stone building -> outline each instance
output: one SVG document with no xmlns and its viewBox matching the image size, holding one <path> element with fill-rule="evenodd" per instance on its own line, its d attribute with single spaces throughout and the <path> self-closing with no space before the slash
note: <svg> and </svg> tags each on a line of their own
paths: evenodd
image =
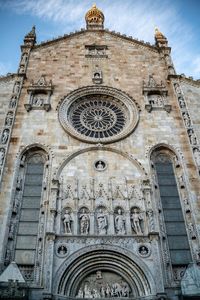
<svg viewBox="0 0 200 300">
<path fill-rule="evenodd" d="M 35 28 L 25 36 L 17 75 L 13 74 L 0 78 L 0 171 L 1 187 L 0 210 L 0 263 L 1 268 L 0 283 L 0 299 L 60 299 L 96 298 L 165 299 L 200 299 L 200 273 L 199 269 L 200 253 L 199 237 L 200 231 L 199 179 L 200 169 L 200 82 L 175 73 L 167 39 L 157 28 L 155 32 L 155 46 L 104 28 L 104 14 L 94 5 L 86 14 L 86 28 L 37 45 Z"/>
</svg>

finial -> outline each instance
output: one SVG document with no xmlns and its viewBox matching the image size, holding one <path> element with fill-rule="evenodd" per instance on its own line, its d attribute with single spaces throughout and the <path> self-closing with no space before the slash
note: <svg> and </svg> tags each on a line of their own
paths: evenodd
<svg viewBox="0 0 200 300">
<path fill-rule="evenodd" d="M 167 39 L 163 34 L 158 28 L 159 27 L 155 27 L 155 37 L 156 45 L 160 47 L 167 47 L 168 44 Z"/>
<path fill-rule="evenodd" d="M 97 8 L 95 2 L 92 6 L 92 8 L 86 13 L 85 17 L 87 29 L 103 29 L 104 20 L 104 16 L 100 9 Z"/>
</svg>

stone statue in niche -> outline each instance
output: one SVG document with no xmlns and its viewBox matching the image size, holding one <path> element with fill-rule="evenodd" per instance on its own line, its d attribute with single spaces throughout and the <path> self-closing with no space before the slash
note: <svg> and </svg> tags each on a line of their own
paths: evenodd
<svg viewBox="0 0 200 300">
<path fill-rule="evenodd" d="M 85 208 L 84 207 L 80 213 L 79 217 L 80 221 L 80 233 L 83 234 L 89 234 L 90 220 L 89 214 L 87 212 Z"/>
<path fill-rule="evenodd" d="M 72 225 L 72 219 L 69 209 L 66 209 L 64 215 L 63 220 L 64 228 L 64 232 L 68 234 L 71 234 L 72 232 L 72 227 L 71 229 Z"/>
<path fill-rule="evenodd" d="M 97 224 L 98 232 L 100 235 L 103 234 L 107 234 L 108 223 L 107 219 L 107 215 L 103 210 L 101 207 L 97 213 Z"/>
<path fill-rule="evenodd" d="M 182 96 L 181 95 L 178 99 L 180 107 L 183 108 L 185 108 L 185 102 Z"/>
<path fill-rule="evenodd" d="M 190 140 L 190 142 L 192 145 L 196 145 L 197 144 L 197 140 L 195 135 L 193 131 L 194 130 L 189 130 L 188 132 Z"/>
<path fill-rule="evenodd" d="M 34 95 L 32 102 L 33 107 L 34 106 L 38 106 L 39 107 L 43 106 L 44 102 L 44 100 L 42 96 L 40 95 L 36 95 L 38 94 Z"/>
<path fill-rule="evenodd" d="M 138 235 L 143 234 L 142 232 L 141 223 L 143 221 L 143 217 L 142 216 L 139 208 L 135 207 L 136 208 L 133 208 L 131 215 L 131 225 L 134 232 Z"/>
<path fill-rule="evenodd" d="M 5 260 L 5 264 L 8 265 L 9 264 L 11 260 L 12 254 L 10 249 L 7 249 L 6 251 Z"/>
<path fill-rule="evenodd" d="M 5 155 L 5 150 L 6 149 L 2 148 L 0 150 L 0 166 L 4 165 L 3 164 L 4 159 Z"/>
<path fill-rule="evenodd" d="M 18 209 L 20 204 L 20 201 L 18 197 L 20 196 L 16 196 L 14 201 L 13 208 L 13 213 L 17 214 L 18 213 Z"/>
<path fill-rule="evenodd" d="M 57 253 L 61 256 L 65 256 L 67 253 L 67 247 L 64 245 L 60 245 L 57 250 Z"/>
<path fill-rule="evenodd" d="M 21 191 L 22 189 L 22 178 L 20 176 L 17 178 L 16 189 L 16 190 Z"/>
<path fill-rule="evenodd" d="M 188 225 L 188 227 L 189 233 L 192 239 L 196 239 L 196 235 L 195 230 L 193 223 L 190 222 Z"/>
<path fill-rule="evenodd" d="M 185 124 L 186 127 L 190 127 L 191 123 L 189 116 L 190 115 L 186 112 L 184 112 L 183 115 L 183 117 Z"/>
<path fill-rule="evenodd" d="M 23 53 L 22 55 L 21 62 L 22 65 L 26 64 L 28 56 L 28 54 L 27 53 Z"/>
<path fill-rule="evenodd" d="M 15 227 L 13 221 L 10 225 L 8 237 L 10 238 L 8 239 L 13 239 L 14 235 Z"/>
<path fill-rule="evenodd" d="M 200 166 L 200 152 L 198 148 L 194 148 L 193 151 L 194 157 L 198 166 Z"/>
<path fill-rule="evenodd" d="M 180 188 L 184 188 L 185 186 L 183 175 L 179 175 L 178 177 L 178 181 Z"/>
<path fill-rule="evenodd" d="M 120 235 L 121 233 L 122 235 L 126 234 L 126 227 L 125 218 L 122 213 L 122 210 L 120 209 L 117 210 L 117 215 L 115 217 L 115 227 L 116 233 Z"/>
<path fill-rule="evenodd" d="M 14 94 L 18 94 L 20 89 L 20 82 L 18 81 L 16 82 L 15 83 L 13 91 Z"/>
<path fill-rule="evenodd" d="M 177 95 L 181 95 L 181 90 L 179 86 L 179 84 L 175 83 L 174 86 L 175 90 L 177 94 Z"/>
<path fill-rule="evenodd" d="M 4 129 L 4 130 L 1 137 L 1 142 L 2 144 L 6 144 L 8 140 L 9 134 L 9 129 Z"/>
<path fill-rule="evenodd" d="M 14 108 L 16 105 L 17 97 L 15 96 L 13 96 L 10 101 L 9 106 L 10 108 Z"/>
<path fill-rule="evenodd" d="M 149 250 L 145 245 L 141 245 L 138 250 L 138 251 L 141 256 L 145 256 L 144 257 L 149 255 Z"/>
<path fill-rule="evenodd" d="M 5 125 L 7 126 L 11 126 L 12 124 L 13 117 L 13 113 L 12 112 L 8 112 L 8 113 L 5 120 Z"/>
</svg>

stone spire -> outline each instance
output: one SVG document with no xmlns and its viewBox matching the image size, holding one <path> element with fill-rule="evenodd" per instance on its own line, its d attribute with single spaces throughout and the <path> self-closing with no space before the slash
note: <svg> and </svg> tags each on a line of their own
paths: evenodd
<svg viewBox="0 0 200 300">
<path fill-rule="evenodd" d="M 168 47 L 168 42 L 166 37 L 160 32 L 158 28 L 155 28 L 155 38 L 156 46 L 161 47 Z"/>
<path fill-rule="evenodd" d="M 25 34 L 24 41 L 24 45 L 29 46 L 31 47 L 35 45 L 36 41 L 36 39 L 35 26 L 33 26 L 31 31 L 26 35 Z"/>
<path fill-rule="evenodd" d="M 96 4 L 94 4 L 91 9 L 87 12 L 85 16 L 86 24 L 86 28 L 89 29 L 103 29 L 104 27 L 104 16 L 102 12 L 96 6 Z"/>
</svg>

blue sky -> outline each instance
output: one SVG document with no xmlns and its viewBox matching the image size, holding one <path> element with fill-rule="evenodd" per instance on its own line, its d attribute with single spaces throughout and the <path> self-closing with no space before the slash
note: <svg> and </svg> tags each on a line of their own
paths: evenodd
<svg viewBox="0 0 200 300">
<path fill-rule="evenodd" d="M 172 48 L 172 57 L 178 74 L 184 73 L 188 76 L 192 76 L 196 79 L 200 79 L 200 19 L 199 15 L 200 9 L 200 0 L 97 0 L 96 5 L 104 12 L 105 18 L 105 28 L 129 35 L 146 42 L 154 43 L 154 30 L 157 26 L 168 39 L 169 44 Z M 0 0 L 0 76 L 10 72 L 16 72 L 20 56 L 20 46 L 23 42 L 24 35 L 30 31 L 33 25 L 36 25 L 37 39 L 38 42 L 48 40 L 85 27 L 84 15 L 92 5 L 94 1 L 82 0 Z"/>
</svg>

